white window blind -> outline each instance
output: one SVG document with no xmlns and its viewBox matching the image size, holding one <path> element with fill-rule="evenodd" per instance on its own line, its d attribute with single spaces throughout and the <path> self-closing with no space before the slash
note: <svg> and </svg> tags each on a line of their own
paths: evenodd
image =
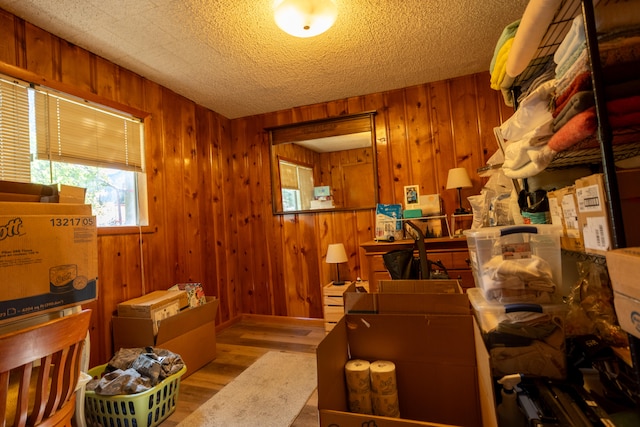
<svg viewBox="0 0 640 427">
<path fill-rule="evenodd" d="M 5 180 L 23 182 L 30 182 L 29 110 L 28 90 L 26 85 L 0 78 L 0 179 Z"/>
<path fill-rule="evenodd" d="M 299 189 L 298 178 L 298 169 L 297 165 L 280 160 L 280 174 L 281 188 L 286 189 Z"/>
<path fill-rule="evenodd" d="M 144 172 L 143 125 L 140 120 L 84 101 L 55 93 L 51 91 L 37 90 L 35 94 L 37 149 L 38 159 L 72 163 L 140 172 Z"/>
</svg>

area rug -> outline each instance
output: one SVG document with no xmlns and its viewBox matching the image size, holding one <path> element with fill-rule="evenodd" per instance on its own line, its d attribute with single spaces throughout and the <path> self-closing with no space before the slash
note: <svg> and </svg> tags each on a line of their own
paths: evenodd
<svg viewBox="0 0 640 427">
<path fill-rule="evenodd" d="M 183 420 L 178 427 L 285 427 L 290 425 L 305 405 L 317 385 L 316 359 L 315 354 L 293 353 L 270 351 L 261 357 L 211 398 Z"/>
</svg>

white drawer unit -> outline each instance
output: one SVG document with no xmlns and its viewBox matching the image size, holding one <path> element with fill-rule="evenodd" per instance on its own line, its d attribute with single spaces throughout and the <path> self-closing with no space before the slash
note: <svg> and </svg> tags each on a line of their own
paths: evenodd
<svg viewBox="0 0 640 427">
<path fill-rule="evenodd" d="M 325 326 L 325 331 L 329 332 L 344 315 L 344 302 L 343 295 L 346 290 L 353 282 L 347 282 L 343 285 L 337 286 L 331 282 L 323 287 L 323 306 Z M 357 283 L 357 286 L 363 286 L 368 292 L 369 288 L 367 281 L 361 281 Z"/>
</svg>

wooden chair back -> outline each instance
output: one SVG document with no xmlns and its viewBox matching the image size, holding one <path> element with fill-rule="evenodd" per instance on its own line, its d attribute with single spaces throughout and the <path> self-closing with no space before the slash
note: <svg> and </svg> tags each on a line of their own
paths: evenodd
<svg viewBox="0 0 640 427">
<path fill-rule="evenodd" d="M 13 426 L 17 427 L 30 426 L 48 427 L 53 426 L 71 426 L 71 421 L 75 412 L 75 390 L 80 374 L 80 366 L 83 348 L 90 321 L 91 311 L 87 309 L 75 314 L 59 318 L 0 336 L 0 427 Z"/>
</svg>

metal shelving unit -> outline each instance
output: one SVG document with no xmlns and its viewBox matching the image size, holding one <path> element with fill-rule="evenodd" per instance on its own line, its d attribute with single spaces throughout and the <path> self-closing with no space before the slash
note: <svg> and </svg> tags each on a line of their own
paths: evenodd
<svg viewBox="0 0 640 427">
<path fill-rule="evenodd" d="M 616 161 L 640 155 L 640 127 L 632 127 L 621 129 L 612 129 L 609 122 L 604 89 L 603 76 L 595 24 L 595 11 L 597 6 L 615 2 L 617 0 L 563 0 L 552 22 L 549 26 L 536 53 L 535 57 L 524 72 L 515 79 L 512 89 L 515 101 L 520 93 L 519 88 L 523 82 L 533 77 L 551 61 L 556 50 L 568 32 L 575 17 L 582 15 L 584 24 L 595 104 L 597 123 L 597 134 L 585 139 L 571 149 L 556 155 L 547 170 L 583 165 L 597 165 L 602 167 L 606 196 L 609 201 L 608 212 L 611 221 L 612 243 L 613 248 L 624 248 L 626 244 L 615 166 Z M 629 334 L 631 357 L 636 383 L 640 386 L 640 340 Z"/>
</svg>

